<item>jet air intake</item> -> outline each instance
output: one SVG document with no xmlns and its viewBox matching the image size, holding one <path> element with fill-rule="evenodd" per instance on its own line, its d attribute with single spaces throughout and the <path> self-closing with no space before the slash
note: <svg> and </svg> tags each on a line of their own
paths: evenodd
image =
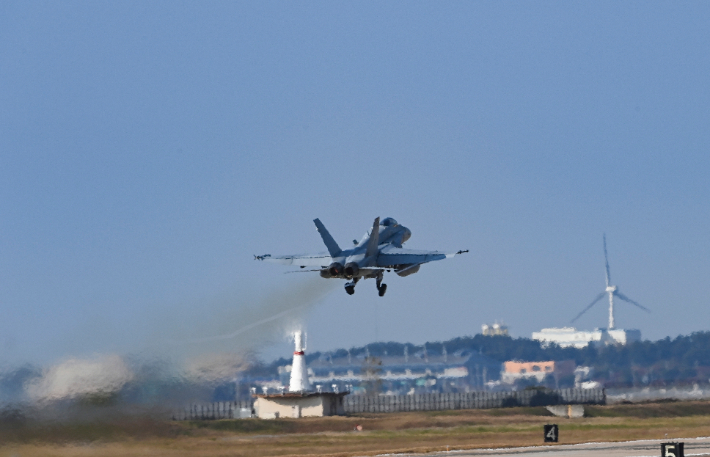
<svg viewBox="0 0 710 457">
<path fill-rule="evenodd" d="M 410 238 L 412 234 L 410 230 L 408 228 L 404 227 L 404 232 L 402 236 L 402 240 L 401 243 L 407 242 L 406 241 Z"/>
<path fill-rule="evenodd" d="M 346 263 L 344 272 L 346 277 L 348 278 L 352 278 L 358 276 L 359 272 L 359 268 L 356 262 L 351 262 L 347 264 Z"/>
<path fill-rule="evenodd" d="M 342 264 L 337 262 L 332 262 L 328 268 L 328 272 L 330 273 L 331 277 L 337 277 L 343 274 L 343 266 Z"/>
</svg>

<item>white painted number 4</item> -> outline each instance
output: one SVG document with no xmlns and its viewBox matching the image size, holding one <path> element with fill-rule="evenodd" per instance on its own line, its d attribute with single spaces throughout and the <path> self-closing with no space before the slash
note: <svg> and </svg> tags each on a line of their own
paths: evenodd
<svg viewBox="0 0 710 457">
<path fill-rule="evenodd" d="M 554 441 L 556 438 L 555 431 L 557 430 L 553 426 L 547 434 L 546 437 Z M 668 453 L 668 449 L 667 447 L 667 452 L 665 457 L 675 457 L 675 455 L 674 454 L 670 454 Z"/>
<path fill-rule="evenodd" d="M 544 442 L 551 442 L 555 443 L 558 442 L 558 433 L 559 433 L 557 424 L 548 424 L 544 426 Z M 675 456 L 678 457 L 683 457 L 681 456 Z M 661 457 L 666 457 L 665 455 Z"/>
</svg>

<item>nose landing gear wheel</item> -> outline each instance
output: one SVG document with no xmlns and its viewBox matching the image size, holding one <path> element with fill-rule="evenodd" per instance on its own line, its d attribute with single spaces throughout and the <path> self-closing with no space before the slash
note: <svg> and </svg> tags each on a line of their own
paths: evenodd
<svg viewBox="0 0 710 457">
<path fill-rule="evenodd" d="M 378 289 L 378 292 L 380 297 L 384 296 L 387 289 L 387 285 L 386 284 L 382 284 Z"/>
</svg>

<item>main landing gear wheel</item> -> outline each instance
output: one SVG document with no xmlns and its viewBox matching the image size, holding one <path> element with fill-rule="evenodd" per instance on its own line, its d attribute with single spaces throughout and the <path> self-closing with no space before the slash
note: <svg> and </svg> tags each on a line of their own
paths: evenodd
<svg viewBox="0 0 710 457">
<path fill-rule="evenodd" d="M 384 275 L 381 269 L 377 274 L 376 277 L 376 284 L 378 292 L 380 297 L 384 296 L 386 291 L 387 285 L 382 283 Z"/>
<path fill-rule="evenodd" d="M 385 295 L 387 289 L 387 285 L 386 284 L 382 284 L 378 289 L 379 296 L 381 297 Z"/>
<path fill-rule="evenodd" d="M 345 288 L 346 292 L 350 295 L 353 295 L 355 291 L 355 286 L 359 280 L 361 278 L 353 278 L 354 279 L 350 282 L 345 283 Z"/>
</svg>

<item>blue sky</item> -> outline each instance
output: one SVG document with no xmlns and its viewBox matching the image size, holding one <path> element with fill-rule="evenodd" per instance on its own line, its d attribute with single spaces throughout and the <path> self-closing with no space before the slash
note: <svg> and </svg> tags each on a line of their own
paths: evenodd
<svg viewBox="0 0 710 457">
<path fill-rule="evenodd" d="M 324 350 L 368 343 L 375 339 L 419 343 L 478 333 L 481 324 L 503 319 L 519 337 L 544 327 L 565 325 L 604 288 L 602 233 L 607 233 L 612 279 L 624 293 L 652 310 L 650 316 L 620 302 L 616 325 L 640 329 L 651 340 L 710 328 L 709 202 L 710 6 L 704 2 L 307 2 L 4 2 L 0 3 L 0 341 L 0 364 L 27 360 L 43 363 L 66 357 L 112 352 L 149 352 L 161 341 L 191 329 L 193 337 L 227 333 L 275 313 L 263 301 L 311 284 L 306 275 L 284 275 L 282 267 L 254 262 L 251 254 L 316 252 L 324 249 L 311 220 L 318 216 L 342 245 L 361 237 L 376 216 L 393 217 L 413 231 L 409 248 L 450 250 L 471 249 L 470 254 L 423 267 L 416 276 L 387 278 L 388 294 L 380 299 L 371 281 L 359 283 L 355 296 L 346 296 L 339 280 L 323 286 L 325 297 L 293 313 L 307 325 L 310 348 Z M 265 358 L 289 352 L 280 332 L 254 329 L 254 343 Z M 606 325 L 606 309 L 601 303 L 577 322 L 582 329 Z"/>
</svg>

